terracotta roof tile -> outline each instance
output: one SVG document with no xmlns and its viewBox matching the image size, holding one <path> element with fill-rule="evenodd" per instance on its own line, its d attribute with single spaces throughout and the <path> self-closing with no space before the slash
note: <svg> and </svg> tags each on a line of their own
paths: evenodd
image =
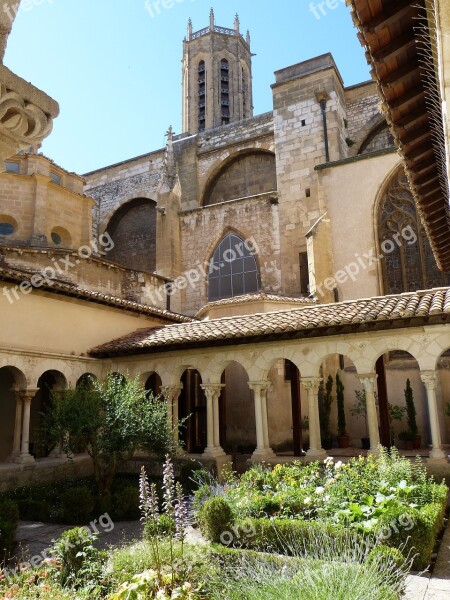
<svg viewBox="0 0 450 600">
<path fill-rule="evenodd" d="M 234 297 L 212 302 L 209 303 L 200 309 L 196 315 L 196 318 L 200 318 L 211 308 L 233 305 L 237 305 L 251 302 L 260 301 L 287 303 L 306 305 L 313 305 L 317 302 L 307 297 L 296 298 L 271 294 L 264 292 L 259 292 Z"/>
<path fill-rule="evenodd" d="M 330 335 L 333 327 L 338 333 L 344 328 L 348 331 L 356 331 L 362 327 L 386 328 L 411 326 L 410 319 L 416 319 L 411 325 L 417 325 L 417 319 L 427 320 L 432 317 L 442 323 L 450 312 L 450 288 L 441 289 L 343 302 L 337 304 L 305 306 L 297 309 L 193 322 L 167 326 L 156 329 L 144 329 L 93 349 L 92 356 L 107 356 L 159 352 L 187 347 L 225 345 L 244 341 L 253 342 L 281 336 L 298 337 Z"/>
</svg>

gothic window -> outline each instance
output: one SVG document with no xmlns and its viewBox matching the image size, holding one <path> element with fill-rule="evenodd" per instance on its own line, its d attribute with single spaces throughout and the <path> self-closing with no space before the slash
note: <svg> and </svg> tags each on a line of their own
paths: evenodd
<svg viewBox="0 0 450 600">
<path fill-rule="evenodd" d="M 258 266 L 255 257 L 247 243 L 236 234 L 228 234 L 217 247 L 210 262 L 208 282 L 208 301 L 210 302 L 260 291 L 260 278 Z"/>
<path fill-rule="evenodd" d="M 229 124 L 230 120 L 230 101 L 229 64 L 226 59 L 222 59 L 221 62 L 220 87 L 221 95 L 220 93 L 221 101 L 221 113 L 222 125 Z"/>
<path fill-rule="evenodd" d="M 205 131 L 206 115 L 206 70 L 205 61 L 200 61 L 198 69 L 198 93 L 199 101 L 198 99 L 199 115 L 199 126 L 198 124 L 199 131 Z"/>
<path fill-rule="evenodd" d="M 438 268 L 429 242 L 416 210 L 415 204 L 406 175 L 402 168 L 393 178 L 387 190 L 380 208 L 378 220 L 379 236 L 382 258 L 381 262 L 384 288 L 384 294 L 395 294 L 450 285 L 450 273 L 442 273 Z"/>
</svg>

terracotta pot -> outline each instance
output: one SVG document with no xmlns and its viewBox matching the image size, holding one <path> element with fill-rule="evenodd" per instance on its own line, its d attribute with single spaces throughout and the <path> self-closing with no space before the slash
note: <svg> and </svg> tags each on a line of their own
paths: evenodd
<svg viewBox="0 0 450 600">
<path fill-rule="evenodd" d="M 348 435 L 344 435 L 342 436 L 338 436 L 337 439 L 339 448 L 348 448 L 349 446 L 350 437 Z"/>
<path fill-rule="evenodd" d="M 413 448 L 416 449 L 420 449 L 422 445 L 422 436 L 417 434 L 415 439 L 413 443 Z"/>
</svg>

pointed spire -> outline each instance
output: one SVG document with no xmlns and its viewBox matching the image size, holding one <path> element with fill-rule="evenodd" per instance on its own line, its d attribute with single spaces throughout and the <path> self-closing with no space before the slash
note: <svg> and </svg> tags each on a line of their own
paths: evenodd
<svg viewBox="0 0 450 600">
<path fill-rule="evenodd" d="M 239 33 L 240 29 L 240 25 L 239 16 L 236 12 L 234 23 L 234 28 L 237 33 Z"/>
<path fill-rule="evenodd" d="M 211 8 L 210 15 L 210 30 L 213 31 L 214 31 L 215 23 L 215 19 L 214 10 L 215 9 Z"/>
<path fill-rule="evenodd" d="M 246 42 L 248 45 L 249 47 L 251 44 L 251 39 L 250 32 L 251 31 L 247 30 L 246 37 Z"/>
<path fill-rule="evenodd" d="M 188 24 L 188 32 L 187 39 L 190 41 L 192 39 L 193 27 L 192 19 L 190 18 L 189 17 Z"/>
</svg>

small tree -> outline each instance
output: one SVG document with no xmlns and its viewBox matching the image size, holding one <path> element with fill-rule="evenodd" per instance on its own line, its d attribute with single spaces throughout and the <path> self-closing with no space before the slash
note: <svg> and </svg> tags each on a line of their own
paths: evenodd
<svg viewBox="0 0 450 600">
<path fill-rule="evenodd" d="M 410 379 L 407 379 L 406 386 L 405 391 L 404 389 L 406 403 L 406 407 L 408 426 L 409 431 L 412 435 L 417 436 L 418 430 L 416 419 L 416 410 L 415 408 L 413 391 L 411 385 Z"/>
<path fill-rule="evenodd" d="M 351 415 L 358 418 L 362 416 L 364 417 L 365 423 L 366 437 L 368 436 L 367 419 L 367 409 L 366 394 L 365 390 L 355 390 L 355 393 L 357 400 L 353 407 L 351 409 Z"/>
<path fill-rule="evenodd" d="M 336 375 L 336 394 L 337 398 L 338 420 L 338 432 L 339 436 L 347 436 L 346 427 L 346 422 L 344 402 L 344 392 L 345 388 L 340 377 L 339 372 Z"/>
<path fill-rule="evenodd" d="M 121 465 L 139 449 L 154 453 L 160 458 L 167 454 L 173 455 L 175 451 L 174 437 L 167 415 L 167 404 L 164 399 L 156 398 L 141 385 L 138 378 L 129 380 L 118 374 L 110 374 L 104 382 L 93 380 L 88 384 L 56 394 L 48 411 L 44 416 L 44 425 L 54 445 L 59 444 L 70 459 L 80 447 L 85 448 L 93 461 L 94 474 L 101 496 L 109 496 L 113 478 Z"/>
</svg>

